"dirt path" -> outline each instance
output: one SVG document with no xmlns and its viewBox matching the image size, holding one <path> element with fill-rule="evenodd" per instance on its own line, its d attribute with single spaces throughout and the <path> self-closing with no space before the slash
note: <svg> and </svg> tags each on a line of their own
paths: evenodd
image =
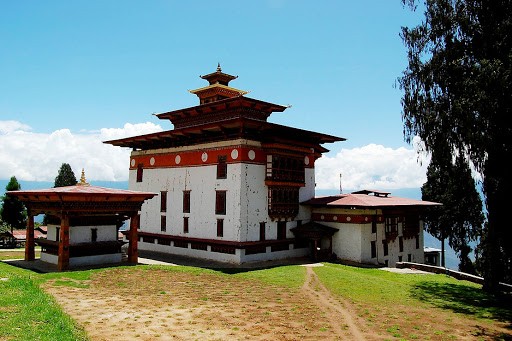
<svg viewBox="0 0 512 341">
<path fill-rule="evenodd" d="M 311 266 L 306 266 L 307 272 L 306 280 L 302 288 L 311 299 L 311 301 L 321 309 L 327 317 L 331 325 L 337 334 L 341 337 L 355 341 L 366 340 L 358 326 L 352 314 L 340 301 L 335 299 L 324 285 L 319 280 L 317 276 L 314 272 Z"/>
<path fill-rule="evenodd" d="M 45 290 L 54 296 L 65 312 L 84 327 L 89 337 L 94 341 L 135 340 L 322 340 L 370 340 L 360 328 L 355 311 L 350 311 L 350 306 L 333 298 L 325 287 L 321 284 L 311 268 L 307 268 L 307 279 L 301 289 L 269 285 L 262 282 L 237 278 L 233 276 L 203 273 L 198 274 L 147 268 L 113 269 L 95 274 L 87 281 L 49 281 L 44 286 Z"/>
</svg>

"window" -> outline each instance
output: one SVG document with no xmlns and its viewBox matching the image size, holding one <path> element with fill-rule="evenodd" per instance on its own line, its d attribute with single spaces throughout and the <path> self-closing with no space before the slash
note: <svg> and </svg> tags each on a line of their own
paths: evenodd
<svg viewBox="0 0 512 341">
<path fill-rule="evenodd" d="M 377 254 L 376 253 L 376 243 L 375 241 L 371 241 L 371 258 L 376 258 Z"/>
<path fill-rule="evenodd" d="M 137 167 L 137 169 L 136 182 L 142 182 L 143 178 L 143 164 L 138 164 Z"/>
<path fill-rule="evenodd" d="M 408 260 L 408 262 L 412 262 L 412 254 L 408 254 L 407 256 Z"/>
<path fill-rule="evenodd" d="M 383 245 L 383 252 L 384 256 L 387 256 L 388 254 L 388 245 L 387 240 L 384 240 L 382 241 Z"/>
<path fill-rule="evenodd" d="M 266 240 L 266 223 L 264 222 L 260 222 L 260 229 L 259 231 L 260 241 L 262 241 Z"/>
<path fill-rule="evenodd" d="M 299 187 L 269 187 L 268 193 L 268 197 L 269 203 L 268 208 L 269 216 L 272 218 L 276 218 L 280 219 L 285 218 L 294 218 L 298 214 L 299 208 Z"/>
<path fill-rule="evenodd" d="M 189 233 L 189 217 L 183 217 L 183 232 L 185 233 Z"/>
<path fill-rule="evenodd" d="M 395 240 L 398 234 L 398 218 L 396 217 L 386 217 L 385 220 L 385 237 L 389 240 Z"/>
<path fill-rule="evenodd" d="M 401 256 L 398 257 L 398 262 L 402 262 L 403 257 Z"/>
<path fill-rule="evenodd" d="M 183 213 L 190 213 L 190 190 L 186 190 L 184 191 L 183 192 Z"/>
<path fill-rule="evenodd" d="M 91 231 L 91 242 L 96 242 L 97 240 L 98 235 L 97 234 L 97 228 L 92 228 Z"/>
<path fill-rule="evenodd" d="M 419 249 L 420 245 L 420 242 L 419 237 L 417 234 L 415 237 L 416 245 L 416 249 Z"/>
<path fill-rule="evenodd" d="M 60 241 L 60 227 L 56 227 L 56 235 L 55 239 L 57 242 Z"/>
<path fill-rule="evenodd" d="M 225 155 L 220 155 L 219 157 L 218 155 L 217 172 L 217 179 L 226 179 L 227 177 L 227 165 L 226 160 L 227 162 L 227 156 Z"/>
<path fill-rule="evenodd" d="M 404 247 L 403 242 L 403 238 L 401 235 L 399 238 L 399 252 L 403 252 Z"/>
<path fill-rule="evenodd" d="M 223 237 L 223 223 L 224 219 L 217 219 L 217 237 Z"/>
<path fill-rule="evenodd" d="M 161 232 L 165 232 L 166 230 L 166 223 L 167 219 L 165 218 L 168 218 L 164 215 L 162 216 L 161 217 Z"/>
<path fill-rule="evenodd" d="M 226 214 L 226 191 L 216 191 L 215 213 L 215 214 L 224 215 Z"/>
<path fill-rule="evenodd" d="M 304 162 L 302 158 L 285 156 L 283 155 L 269 155 L 267 158 L 267 171 L 266 176 L 267 180 L 279 181 L 296 182 L 303 183 L 305 180 L 305 175 Z"/>
<path fill-rule="evenodd" d="M 405 217 L 403 225 L 403 236 L 406 238 L 411 238 L 418 235 L 420 231 L 419 215 L 410 215 Z"/>
<path fill-rule="evenodd" d="M 167 202 L 167 191 L 161 191 L 161 196 L 160 211 L 162 212 L 166 212 Z"/>
<path fill-rule="evenodd" d="M 280 221 L 278 222 L 277 223 L 277 238 L 278 240 L 282 240 L 286 239 L 286 221 Z"/>
<path fill-rule="evenodd" d="M 375 233 L 377 232 L 377 223 L 376 221 L 372 221 L 372 231 L 370 232 Z"/>
</svg>

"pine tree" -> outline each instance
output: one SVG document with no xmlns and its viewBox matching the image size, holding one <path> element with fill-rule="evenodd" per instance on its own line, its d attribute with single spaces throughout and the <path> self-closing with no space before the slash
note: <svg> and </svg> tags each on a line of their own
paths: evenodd
<svg viewBox="0 0 512 341">
<path fill-rule="evenodd" d="M 72 186 L 77 184 L 77 180 L 74 173 L 71 168 L 71 166 L 67 163 L 62 163 L 57 176 L 55 179 L 54 187 L 57 187 Z"/>
<path fill-rule="evenodd" d="M 26 224 L 26 216 L 27 218 L 26 210 L 23 204 L 17 197 L 9 195 L 7 192 L 2 199 L 3 203 L 1 209 L 0 216 L 1 214 L 1 220 L 5 223 L 16 229 L 21 229 L 25 228 Z M 9 182 L 5 188 L 6 192 L 20 190 L 21 187 L 17 180 L 15 176 L 12 176 Z"/>
</svg>

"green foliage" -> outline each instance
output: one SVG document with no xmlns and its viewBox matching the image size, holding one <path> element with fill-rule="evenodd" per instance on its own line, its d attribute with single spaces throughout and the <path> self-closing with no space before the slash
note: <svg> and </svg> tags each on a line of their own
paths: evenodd
<svg viewBox="0 0 512 341">
<path fill-rule="evenodd" d="M 3 202 L 2 206 L 0 210 L 0 216 L 3 222 L 17 229 L 21 229 L 25 228 L 26 224 L 26 216 L 27 218 L 26 210 L 23 204 L 17 197 L 10 195 L 7 192 L 3 198 Z M 6 187 L 6 192 L 20 190 L 21 187 L 17 180 L 15 176 L 12 176 L 9 182 Z"/>
<path fill-rule="evenodd" d="M 439 202 L 444 205 L 427 208 L 424 218 L 426 231 L 441 240 L 448 239 L 448 244 L 458 255 L 460 262 L 458 270 L 469 273 L 476 273 L 469 255 L 472 249 L 468 244 L 473 241 L 477 241 L 482 232 L 482 226 L 485 219 L 482 211 L 483 207 L 481 199 L 476 189 L 475 181 L 472 177 L 470 168 L 465 159 L 458 156 L 454 163 L 448 148 L 436 148 L 432 153 L 432 159 L 427 170 L 427 181 L 421 188 L 423 200 Z"/>
<path fill-rule="evenodd" d="M 71 168 L 71 166 L 67 163 L 62 163 L 57 176 L 55 179 L 54 187 L 57 187 L 72 186 L 77 184 L 77 180 L 75 175 Z"/>
<path fill-rule="evenodd" d="M 433 0 L 424 2 L 425 17 L 422 23 L 412 28 L 402 27 L 401 37 L 407 49 L 408 66 L 398 81 L 403 93 L 402 102 L 405 140 L 410 143 L 415 136 L 421 137 L 428 152 L 446 146 L 454 159 L 458 156 L 467 159 L 482 176 L 487 214 L 485 261 L 485 290 L 496 291 L 500 280 L 512 282 L 512 229 L 508 228 L 508 199 L 512 189 L 512 181 L 508 168 L 503 166 L 503 161 L 512 158 L 512 129 L 510 119 L 512 108 L 510 97 L 512 90 L 512 3 L 508 0 Z M 417 1 L 413 0 L 402 0 L 402 3 L 414 9 Z"/>
</svg>

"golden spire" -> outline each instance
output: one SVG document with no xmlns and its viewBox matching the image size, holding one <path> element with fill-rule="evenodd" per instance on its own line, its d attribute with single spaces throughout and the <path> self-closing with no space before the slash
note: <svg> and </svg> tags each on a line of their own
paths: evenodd
<svg viewBox="0 0 512 341">
<path fill-rule="evenodd" d="M 77 185 L 82 186 L 89 186 L 90 184 L 86 182 L 85 173 L 83 167 L 82 169 L 80 181 Z"/>
<path fill-rule="evenodd" d="M 222 70 L 220 64 L 220 62 L 219 62 L 216 70 L 217 72 L 221 72 Z"/>
</svg>

